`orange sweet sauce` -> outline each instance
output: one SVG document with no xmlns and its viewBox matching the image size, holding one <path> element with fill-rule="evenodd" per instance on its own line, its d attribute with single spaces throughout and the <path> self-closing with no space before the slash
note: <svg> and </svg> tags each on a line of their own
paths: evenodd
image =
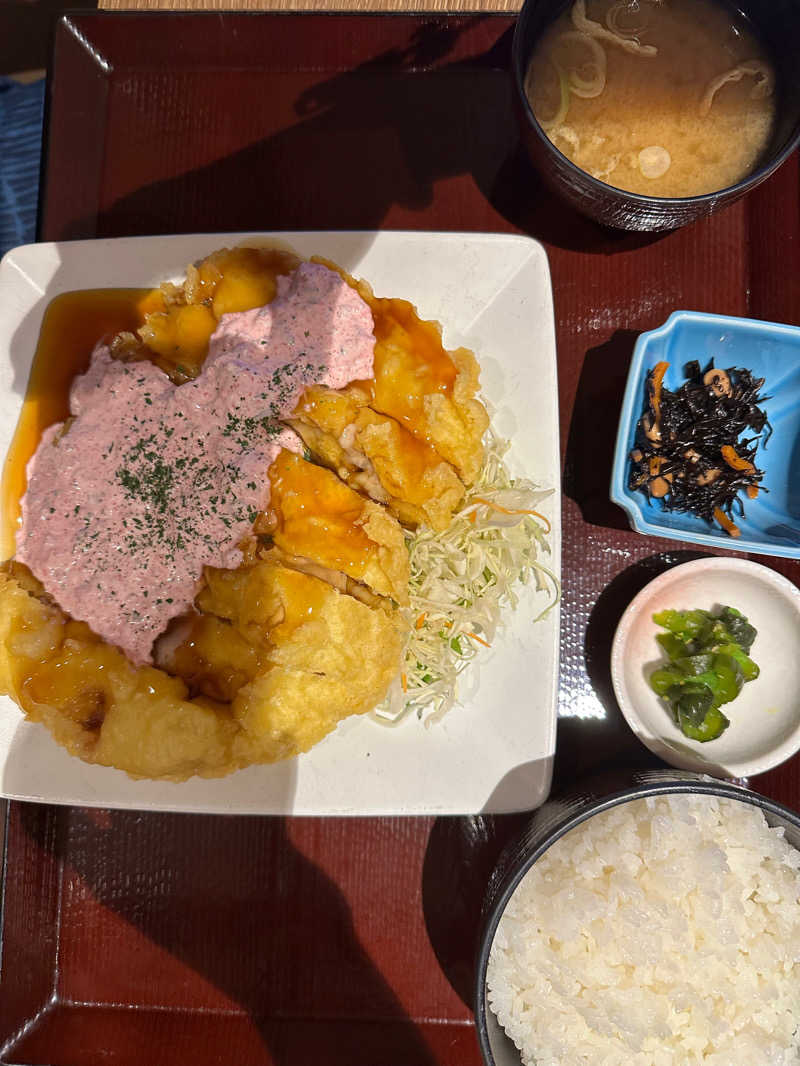
<svg viewBox="0 0 800 1066">
<path fill-rule="evenodd" d="M 457 374 L 456 366 L 443 346 L 440 333 L 435 323 L 420 319 L 411 303 L 397 298 L 367 299 L 373 314 L 375 338 L 374 380 L 371 384 L 372 405 L 378 410 L 395 418 L 419 439 L 427 441 L 429 437 L 424 402 L 425 396 L 438 392 L 450 397 Z"/>
<path fill-rule="evenodd" d="M 361 295 L 372 311 L 376 341 L 373 380 L 353 383 L 365 389 L 370 397 L 370 405 L 397 420 L 418 439 L 429 442 L 429 434 L 424 405 L 424 397 L 436 392 L 451 398 L 458 371 L 451 357 L 444 348 L 437 323 L 420 319 L 412 303 L 399 298 L 380 298 L 375 296 L 367 283 L 356 280 L 331 261 L 323 257 L 314 256 L 311 261 L 321 263 L 336 271 Z"/>
<path fill-rule="evenodd" d="M 145 313 L 159 309 L 161 302 L 158 292 L 144 289 L 96 289 L 70 292 L 55 297 L 45 311 L 25 397 L 15 432 L 3 468 L 0 486 L 0 555 L 5 559 L 14 555 L 16 533 L 20 520 L 20 502 L 26 488 L 26 467 L 37 447 L 43 431 L 55 422 L 63 421 L 69 414 L 69 389 L 74 378 L 87 369 L 91 354 L 98 341 L 121 331 L 132 331 L 142 325 Z"/>
<path fill-rule="evenodd" d="M 309 556 L 355 577 L 361 576 L 373 545 L 359 524 L 364 508 L 363 500 L 328 470 L 314 465 L 287 451 L 282 451 L 269 468 L 269 477 L 272 488 L 270 506 L 276 516 L 275 542 L 290 553 Z"/>
</svg>

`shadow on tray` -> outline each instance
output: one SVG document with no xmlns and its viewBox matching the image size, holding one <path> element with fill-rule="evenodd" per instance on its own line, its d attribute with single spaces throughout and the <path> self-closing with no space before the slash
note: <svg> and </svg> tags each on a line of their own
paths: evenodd
<svg viewBox="0 0 800 1066">
<path fill-rule="evenodd" d="M 148 1006 L 161 1012 L 164 1025 L 175 1021 L 186 1062 L 237 1061 L 274 1066 L 316 1061 L 332 1066 L 380 1063 L 384 1066 L 433 1066 L 438 1060 L 360 943 L 347 901 L 334 881 L 294 845 L 285 819 L 70 809 L 62 814 L 37 804 L 20 805 L 26 833 L 40 850 L 65 859 L 60 941 L 62 975 L 59 985 L 76 982 L 106 1003 L 137 1006 L 140 1052 L 148 1041 Z M 142 936 L 115 934 L 116 918 L 133 927 Z M 136 1061 L 131 1048 L 118 1048 L 123 1063 Z M 299 822 L 304 846 L 314 847 L 311 836 Z M 23 1034 L 13 1053 L 23 1055 L 27 1051 Z M 93 933 L 89 954 L 79 943 Z M 92 916 L 97 903 L 105 910 Z"/>
<path fill-rule="evenodd" d="M 519 836 L 531 816 L 528 812 L 514 814 L 437 818 L 430 834 L 424 862 L 422 884 L 422 901 L 428 935 L 440 966 L 462 1001 L 472 1010 L 475 963 L 485 894 L 493 870 L 505 847 Z"/>
<path fill-rule="evenodd" d="M 566 449 L 563 477 L 563 492 L 580 506 L 584 522 L 626 531 L 630 528 L 626 515 L 609 497 L 611 473 L 620 415 L 630 362 L 639 332 L 629 330 L 617 330 L 606 343 L 587 351 L 578 383 Z"/>
<path fill-rule="evenodd" d="M 626 722 L 619 708 L 613 689 L 610 665 L 612 645 L 616 629 L 623 613 L 632 600 L 650 581 L 671 567 L 705 556 L 709 553 L 687 550 L 661 552 L 638 561 L 619 574 L 603 589 L 590 614 L 584 641 L 584 657 L 587 675 L 602 714 L 590 719 L 567 716 L 559 718 L 558 746 L 554 774 L 554 791 L 569 788 L 580 778 L 596 772 L 663 765 L 639 741 Z"/>
<path fill-rule="evenodd" d="M 365 63 L 312 84 L 294 100 L 295 122 L 277 133 L 210 164 L 140 188 L 90 218 L 75 221 L 59 238 L 193 232 L 202 218 L 202 230 L 379 229 L 394 206 L 415 212 L 433 203 L 436 183 L 469 174 L 484 197 L 509 222 L 535 237 L 558 246 L 602 254 L 626 251 L 657 239 L 659 235 L 622 233 L 605 229 L 574 212 L 543 187 L 519 143 L 509 74 L 511 29 L 487 50 L 462 59 L 446 61 L 458 38 L 487 16 L 428 21 L 412 32 L 407 45 L 382 52 Z M 453 225 L 458 229 L 463 192 L 454 193 Z M 439 224 L 449 229 L 446 204 Z"/>
<path fill-rule="evenodd" d="M 567 790 L 582 778 L 600 772 L 622 770 L 632 768 L 663 767 L 663 763 L 642 744 L 628 725 L 618 706 L 613 688 L 610 664 L 613 639 L 622 614 L 635 596 L 652 580 L 670 568 L 696 559 L 708 557 L 708 552 L 681 549 L 664 551 L 644 558 L 623 570 L 603 589 L 590 614 L 584 639 L 584 660 L 597 712 L 593 717 L 581 717 L 563 713 L 559 720 L 552 792 Z"/>
</svg>

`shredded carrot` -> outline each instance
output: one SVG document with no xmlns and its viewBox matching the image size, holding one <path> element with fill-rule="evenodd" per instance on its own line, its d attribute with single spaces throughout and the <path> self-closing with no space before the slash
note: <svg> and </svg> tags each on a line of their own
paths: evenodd
<svg viewBox="0 0 800 1066">
<path fill-rule="evenodd" d="M 476 634 L 472 632 L 467 632 L 466 635 L 471 638 L 477 641 L 481 644 L 488 648 L 492 647 L 488 642 L 481 637 Z"/>
<path fill-rule="evenodd" d="M 543 515 L 537 511 L 533 510 L 526 512 L 532 516 L 537 518 L 545 527 L 545 534 L 549 534 L 551 531 L 551 524 L 549 520 Z"/>
<path fill-rule="evenodd" d="M 500 513 L 511 515 L 521 514 L 533 516 L 539 519 L 546 527 L 545 532 L 550 533 L 551 529 L 551 525 L 548 519 L 535 510 L 527 509 L 509 509 L 487 499 L 479 497 L 475 497 L 473 502 L 486 506 Z M 473 523 L 475 520 L 475 511 L 470 516 Z"/>
<path fill-rule="evenodd" d="M 722 528 L 732 537 L 740 537 L 740 530 L 720 508 L 715 508 L 713 512 L 714 517 Z"/>
<path fill-rule="evenodd" d="M 747 496 L 751 499 L 756 499 L 758 495 L 758 485 L 754 484 L 747 485 L 746 492 Z"/>
<path fill-rule="evenodd" d="M 731 445 L 723 445 L 721 449 L 721 453 L 726 463 L 735 470 L 750 473 L 755 473 L 755 467 L 746 459 L 740 457 Z"/>
<path fill-rule="evenodd" d="M 477 520 L 477 513 L 476 511 L 472 511 L 469 516 L 469 520 L 471 524 L 475 524 Z"/>
<path fill-rule="evenodd" d="M 551 524 L 547 518 L 535 510 L 531 510 L 529 513 L 533 516 L 537 518 L 544 524 L 545 528 L 545 534 L 549 534 L 551 531 Z"/>
<path fill-rule="evenodd" d="M 652 378 L 652 393 L 651 404 L 654 415 L 654 424 L 658 425 L 660 418 L 662 385 L 665 374 L 669 366 L 669 362 L 661 361 L 654 368 Z"/>
<path fill-rule="evenodd" d="M 402 672 L 401 675 L 401 683 L 404 694 L 408 691 L 408 681 L 406 673 Z"/>
<path fill-rule="evenodd" d="M 427 612 L 422 612 L 415 622 L 415 629 L 420 630 L 424 624 L 425 620 L 427 616 Z"/>
</svg>

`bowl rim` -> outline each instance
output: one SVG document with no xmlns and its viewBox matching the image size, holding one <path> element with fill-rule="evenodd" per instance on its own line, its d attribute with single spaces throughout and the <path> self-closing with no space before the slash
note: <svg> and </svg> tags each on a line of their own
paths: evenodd
<svg viewBox="0 0 800 1066">
<path fill-rule="evenodd" d="M 660 747 L 656 748 L 639 731 L 645 724 L 637 712 L 633 702 L 622 685 L 618 668 L 624 643 L 634 619 L 638 616 L 654 591 L 697 572 L 708 571 L 737 571 L 750 574 L 765 586 L 781 592 L 800 606 L 800 589 L 790 580 L 780 573 L 752 560 L 729 556 L 707 556 L 670 567 L 647 583 L 631 600 L 620 618 L 613 637 L 609 664 L 614 695 L 627 724 L 642 744 L 676 769 L 709 774 L 710 769 L 703 771 L 688 755 L 685 763 L 673 761 Z M 727 765 L 728 776 L 735 778 L 747 778 L 756 776 L 780 765 L 800 750 L 800 719 L 786 740 L 774 746 L 761 758 L 748 760 Z"/>
<path fill-rule="evenodd" d="M 486 1066 L 498 1066 L 488 1041 L 487 1014 L 490 1010 L 486 977 L 489 957 L 498 925 L 511 897 L 525 876 L 542 855 L 572 830 L 596 815 L 633 800 L 650 798 L 663 794 L 683 794 L 706 795 L 742 801 L 790 824 L 800 832 L 800 814 L 776 801 L 735 783 L 714 779 L 689 771 L 667 769 L 642 772 L 635 782 L 615 791 L 599 794 L 583 791 L 572 791 L 559 798 L 563 801 L 573 797 L 576 801 L 544 834 L 542 838 L 523 858 L 504 869 L 504 859 L 520 846 L 526 830 L 513 839 L 503 852 L 489 881 L 487 900 L 479 934 L 473 989 L 473 1001 L 476 1032 L 480 1053 Z M 554 800 L 550 800 L 540 809 L 543 813 Z M 492 884 L 498 871 L 502 871 L 497 884 Z M 590 778 L 583 787 L 590 788 L 593 782 Z"/>
<path fill-rule="evenodd" d="M 734 328 L 755 334 L 787 335 L 800 340 L 800 326 L 758 319 L 677 308 L 660 325 L 639 334 L 635 342 L 628 371 L 618 425 L 611 471 L 609 496 L 612 501 L 624 511 L 633 530 L 641 534 L 741 553 L 748 553 L 794 559 L 800 558 L 800 547 L 744 537 L 732 538 L 711 529 L 686 530 L 668 526 L 661 521 L 645 515 L 640 492 L 628 488 L 626 478 L 628 458 L 628 439 L 631 425 L 638 420 L 635 410 L 639 402 L 648 347 L 656 340 L 667 337 L 687 323 L 699 324 L 711 331 L 720 328 Z"/>
<path fill-rule="evenodd" d="M 532 53 L 523 55 L 522 36 L 521 31 L 529 5 L 540 0 L 524 0 L 515 24 L 511 54 L 512 75 L 516 92 L 528 125 L 546 150 L 554 154 L 561 165 L 601 195 L 630 203 L 637 209 L 664 211 L 695 206 L 699 208 L 716 206 L 720 202 L 730 202 L 751 190 L 774 173 L 800 144 L 800 114 L 796 115 L 790 133 L 777 151 L 764 159 L 760 166 L 749 172 L 737 182 L 714 191 L 687 197 L 662 197 L 630 192 L 597 179 L 574 163 L 551 141 L 536 118 L 524 88 L 527 65 Z M 552 21 L 564 12 L 558 11 Z M 568 5 L 562 4 L 565 12 Z"/>
</svg>

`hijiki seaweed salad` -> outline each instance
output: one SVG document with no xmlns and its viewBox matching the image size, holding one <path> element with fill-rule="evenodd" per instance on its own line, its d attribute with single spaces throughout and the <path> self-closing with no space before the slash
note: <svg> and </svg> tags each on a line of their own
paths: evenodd
<svg viewBox="0 0 800 1066">
<path fill-rule="evenodd" d="M 759 444 L 766 445 L 772 430 L 762 405 L 770 398 L 760 394 L 765 382 L 744 368 L 717 369 L 712 362 L 703 372 L 698 361 L 691 361 L 685 366 L 686 382 L 674 393 L 662 384 L 670 363 L 659 361 L 646 377 L 646 409 L 638 423 L 629 482 L 630 489 L 644 489 L 651 498 L 661 499 L 666 510 L 691 513 L 723 528 L 732 538 L 741 535 L 734 519 L 745 517 L 744 496 L 753 501 L 762 490 L 763 471 L 755 464 Z"/>
</svg>

